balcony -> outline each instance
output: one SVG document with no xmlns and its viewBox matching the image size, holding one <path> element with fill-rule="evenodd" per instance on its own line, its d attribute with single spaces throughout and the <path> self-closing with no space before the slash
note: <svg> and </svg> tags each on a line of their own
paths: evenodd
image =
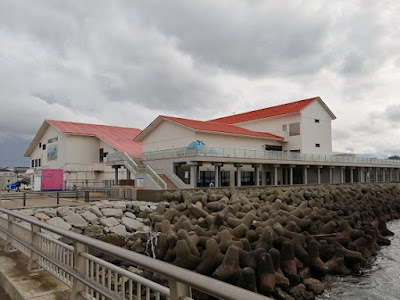
<svg viewBox="0 0 400 300">
<path fill-rule="evenodd" d="M 288 152 L 256 150 L 231 148 L 206 147 L 192 148 L 187 147 L 145 152 L 141 155 L 144 160 L 151 160 L 168 159 L 193 157 L 194 158 L 224 158 L 225 161 L 230 159 L 234 162 L 239 162 L 237 161 L 244 158 L 247 162 L 250 158 L 256 161 L 272 161 L 275 163 L 289 163 L 335 165 L 358 165 L 368 167 L 368 166 L 395 167 L 400 168 L 400 160 L 394 160 L 356 157 L 352 156 L 325 155 L 317 154 L 294 153 Z"/>
</svg>

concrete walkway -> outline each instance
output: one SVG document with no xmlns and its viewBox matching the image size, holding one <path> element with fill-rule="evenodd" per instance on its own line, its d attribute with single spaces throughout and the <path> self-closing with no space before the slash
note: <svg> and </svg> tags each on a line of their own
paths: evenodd
<svg viewBox="0 0 400 300">
<path fill-rule="evenodd" d="M 0 288 L 0 300 L 6 300 L 10 299 L 15 300 L 68 300 L 70 295 L 70 289 L 60 281 L 46 271 L 30 272 L 27 270 L 28 262 L 28 258 L 18 251 L 10 252 L 4 252 L 5 241 L 0 240 L 0 285 L 9 296 L 3 295 Z"/>
</svg>

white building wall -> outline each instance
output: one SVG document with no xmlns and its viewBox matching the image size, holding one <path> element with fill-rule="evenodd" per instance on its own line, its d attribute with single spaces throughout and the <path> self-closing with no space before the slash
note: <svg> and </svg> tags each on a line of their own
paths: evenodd
<svg viewBox="0 0 400 300">
<path fill-rule="evenodd" d="M 298 150 L 302 151 L 302 139 L 300 135 L 294 136 L 289 136 L 289 124 L 294 123 L 301 123 L 301 117 L 302 116 L 298 113 L 294 114 L 291 114 L 250 121 L 234 124 L 237 126 L 251 130 L 271 133 L 280 136 L 284 137 L 287 143 L 283 144 L 283 150 L 286 151 L 294 150 Z M 286 124 L 287 131 L 283 131 L 281 127 Z M 302 128 L 301 124 L 300 125 L 300 131 Z"/>
<path fill-rule="evenodd" d="M 41 159 L 41 168 L 51 168 L 58 169 L 63 167 L 67 161 L 66 154 L 66 136 L 51 126 L 49 126 L 38 143 L 35 145 L 34 149 L 31 154 L 30 159 L 30 167 L 32 160 L 37 159 Z M 57 146 L 57 158 L 53 160 L 48 160 L 48 153 L 49 149 L 54 146 Z M 44 151 L 43 148 L 44 143 L 46 145 L 46 149 Z M 39 142 L 42 145 L 39 149 Z M 53 142 L 49 143 L 52 138 Z M 57 141 L 53 140 L 57 137 Z"/>
<path fill-rule="evenodd" d="M 331 123 L 332 119 L 331 116 L 323 107 L 318 101 L 314 101 L 301 111 L 301 128 L 302 146 L 302 153 L 324 154 L 328 155 L 332 154 L 332 144 Z M 319 124 L 315 122 L 316 119 L 319 120 Z M 316 144 L 320 144 L 320 147 L 316 147 Z"/>
<path fill-rule="evenodd" d="M 210 147 L 227 148 L 245 149 L 260 150 L 264 150 L 263 145 L 267 144 L 272 145 L 279 145 L 283 144 L 280 141 L 265 139 L 250 137 L 243 137 L 235 135 L 230 135 L 218 133 L 215 134 L 198 132 L 197 131 L 195 140 L 199 140 L 203 141 L 206 145 Z"/>
<path fill-rule="evenodd" d="M 143 148 L 143 152 L 162 150 L 167 149 L 187 147 L 190 143 L 196 140 L 195 132 L 190 129 L 174 123 L 167 121 L 162 121 L 160 125 L 155 128 L 151 133 L 151 134 L 145 137 L 142 142 Z"/>
</svg>

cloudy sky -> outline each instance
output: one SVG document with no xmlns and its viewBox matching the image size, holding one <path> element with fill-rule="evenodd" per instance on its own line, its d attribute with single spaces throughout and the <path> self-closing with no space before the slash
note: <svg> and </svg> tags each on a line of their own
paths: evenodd
<svg viewBox="0 0 400 300">
<path fill-rule="evenodd" d="M 338 117 L 333 123 L 333 147 L 335 151 L 344 151 L 383 157 L 400 152 L 400 1 L 343 1 L 209 0 L 189 1 L 185 0 L 153 1 L 44 1 L 0 0 L 0 166 L 22 165 L 24 161 L 22 157 L 30 141 L 45 118 L 52 119 L 107 124 L 143 128 L 159 114 L 171 115 L 204 120 L 316 96 L 320 96 Z"/>
</svg>

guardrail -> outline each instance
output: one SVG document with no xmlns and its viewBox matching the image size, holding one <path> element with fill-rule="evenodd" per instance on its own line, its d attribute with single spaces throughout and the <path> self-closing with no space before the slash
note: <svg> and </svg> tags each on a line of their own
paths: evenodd
<svg viewBox="0 0 400 300">
<path fill-rule="evenodd" d="M 144 164 L 139 166 L 127 153 L 123 152 L 115 152 L 117 153 L 112 153 L 107 155 L 107 161 L 110 162 L 116 161 L 120 161 L 127 165 L 126 166 L 131 168 L 130 172 L 131 171 L 136 174 L 137 173 L 147 174 L 149 176 L 163 189 L 167 189 L 167 185 L 150 166 Z"/>
<path fill-rule="evenodd" d="M 79 295 L 87 299 L 134 299 L 138 300 L 145 299 L 167 299 L 176 300 L 191 299 L 191 288 L 198 290 L 208 295 L 223 299 L 241 300 L 246 299 L 262 300 L 266 297 L 196 273 L 98 240 L 79 234 L 59 228 L 1 207 L 0 212 L 4 214 L 0 218 L 0 238 L 6 240 L 6 251 L 17 249 L 29 258 L 29 263 L 27 267 L 31 270 L 42 268 L 50 273 L 71 288 L 71 300 L 75 299 Z M 139 268 L 160 274 L 166 277 L 169 286 L 164 286 L 89 254 L 89 249 L 93 249 L 113 256 L 130 263 Z M 68 245 L 42 232 L 43 229 L 72 240 L 73 245 Z"/>
<path fill-rule="evenodd" d="M 206 147 L 192 148 L 185 147 L 183 148 L 178 148 L 155 151 L 151 151 L 142 153 L 142 159 L 149 160 L 197 156 L 212 157 L 257 159 L 280 160 L 316 162 L 351 163 L 356 163 L 368 165 L 392 165 L 396 167 L 400 167 L 400 160 L 379 159 L 371 158 L 366 158 L 338 155 L 333 155 L 311 154 L 276 151 L 253 150 L 245 149 L 209 147 L 204 146 Z"/>
<path fill-rule="evenodd" d="M 60 199 L 73 199 L 77 201 L 83 200 L 88 203 L 90 202 L 90 195 L 89 191 L 52 191 L 50 192 L 16 192 L 6 193 L 0 194 L 0 201 L 5 200 L 16 201 L 20 200 L 24 208 L 27 204 L 28 200 L 31 201 L 37 200 L 39 198 L 54 198 L 55 205 L 60 205 Z"/>
</svg>

